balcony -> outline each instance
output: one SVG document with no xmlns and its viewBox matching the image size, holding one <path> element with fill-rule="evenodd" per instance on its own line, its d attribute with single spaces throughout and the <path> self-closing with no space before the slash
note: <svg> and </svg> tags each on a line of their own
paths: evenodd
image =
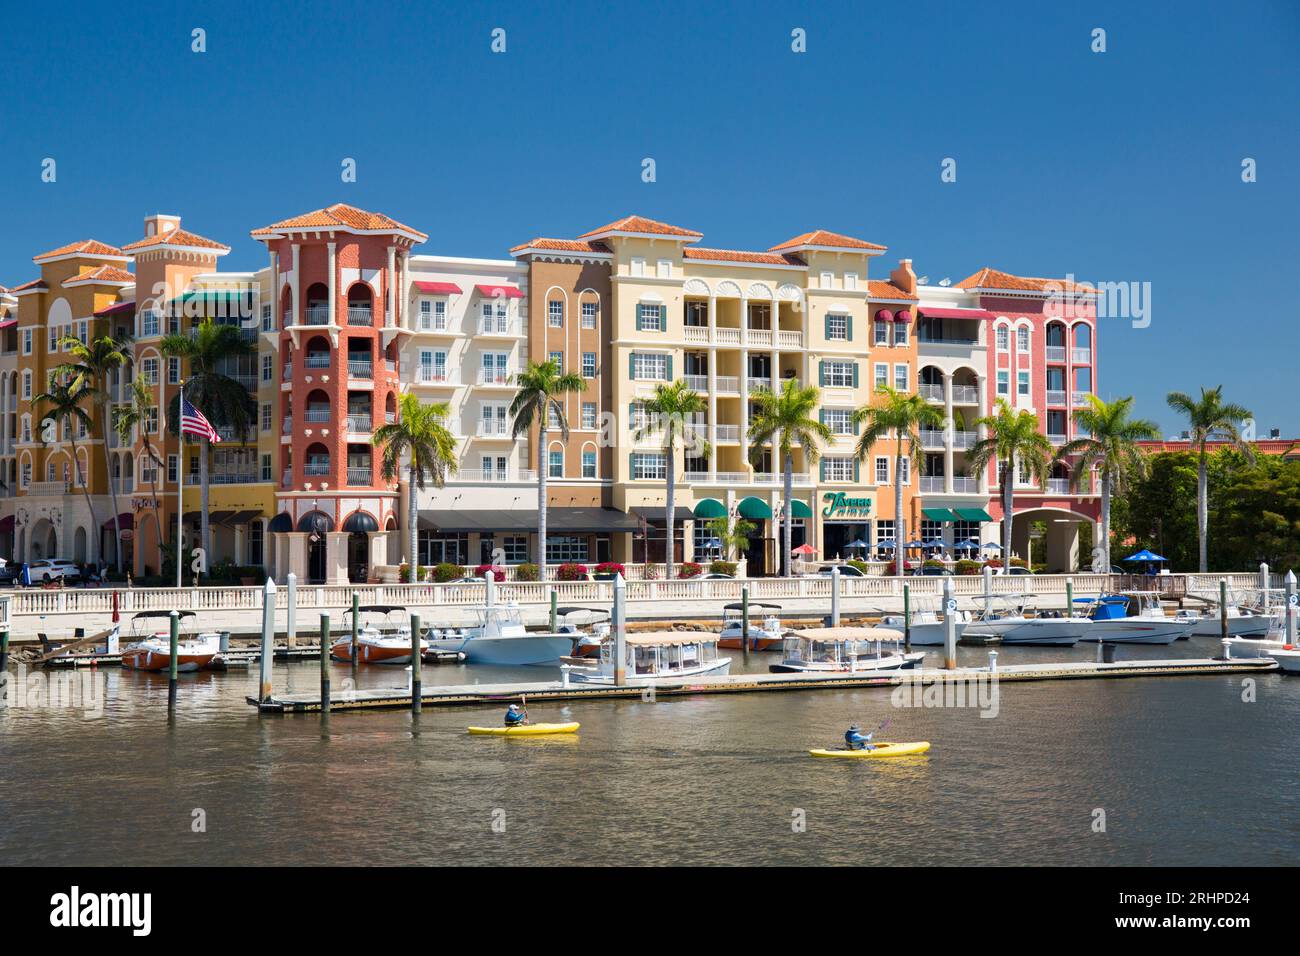
<svg viewBox="0 0 1300 956">
<path fill-rule="evenodd" d="M 761 347 L 771 347 L 773 340 L 773 332 L 769 329 L 759 329 L 751 327 L 747 329 L 747 340 L 750 345 Z"/>
<path fill-rule="evenodd" d="M 929 401 L 942 403 L 944 400 L 944 392 L 942 384 L 931 384 L 923 383 L 918 386 L 918 394 Z"/>
<path fill-rule="evenodd" d="M 708 329 L 704 326 L 688 326 L 684 327 L 684 340 L 691 343 L 706 343 L 708 340 Z"/>
<path fill-rule="evenodd" d="M 1089 403 L 1090 392 L 1086 391 L 1076 390 L 1072 392 L 1072 406 L 1076 408 L 1087 407 Z"/>
<path fill-rule="evenodd" d="M 1049 493 L 1058 494 L 1071 494 L 1070 479 L 1066 478 L 1048 478 L 1046 482 L 1046 489 Z"/>
<path fill-rule="evenodd" d="M 502 386 L 510 384 L 511 373 L 507 371 L 498 369 L 480 369 L 477 381 L 479 385 Z"/>
<path fill-rule="evenodd" d="M 1048 440 L 1054 445 L 1062 445 L 1068 442 L 1068 437 L 1064 434 L 1056 434 L 1048 432 L 1047 436 Z"/>
<path fill-rule="evenodd" d="M 785 476 L 779 474 L 756 472 L 728 472 L 720 471 L 715 473 L 686 471 L 684 479 L 688 482 L 711 484 L 759 485 L 783 485 Z M 809 474 L 805 472 L 795 472 L 792 477 L 793 485 L 811 485 Z"/>
<path fill-rule="evenodd" d="M 801 350 L 804 346 L 803 332 L 796 330 L 778 330 L 776 334 L 776 343 L 779 349 Z"/>
<path fill-rule="evenodd" d="M 303 468 L 304 475 L 308 477 L 321 476 L 329 476 L 331 472 L 328 459 L 324 460 L 310 460 L 306 462 Z"/>
<path fill-rule="evenodd" d="M 367 379 L 373 379 L 373 365 L 370 359 L 355 359 L 349 358 L 347 365 L 348 374 L 350 378 Z"/>
<path fill-rule="evenodd" d="M 1066 405 L 1067 401 L 1065 390 L 1053 389 L 1046 390 L 1046 403 L 1049 407 Z"/>
<path fill-rule="evenodd" d="M 708 389 L 708 375 L 690 374 L 682 376 L 688 388 L 696 392 L 707 393 Z"/>
<path fill-rule="evenodd" d="M 437 366 L 418 366 L 415 373 L 415 384 L 450 385 L 458 384 L 457 376 L 453 372 L 449 372 L 445 367 Z"/>
<path fill-rule="evenodd" d="M 417 317 L 416 330 L 420 332 L 433 333 L 454 334 L 450 328 L 445 314 L 437 316 L 426 313 L 422 313 Z"/>
<path fill-rule="evenodd" d="M 1071 353 L 1071 363 L 1077 365 L 1087 365 L 1091 364 L 1091 348 L 1072 348 Z"/>
<path fill-rule="evenodd" d="M 285 310 L 282 314 L 282 327 L 286 328 L 294 324 L 293 321 L 293 314 L 291 310 Z"/>
<path fill-rule="evenodd" d="M 500 420 L 496 420 L 490 421 L 480 420 L 478 424 L 476 433 L 478 437 L 510 437 L 510 428 L 507 422 Z"/>
<path fill-rule="evenodd" d="M 290 382 L 292 378 L 292 368 L 291 364 L 284 364 L 282 371 L 282 382 Z"/>
<path fill-rule="evenodd" d="M 945 476 L 924 476 L 920 477 L 920 491 L 924 494 L 943 493 L 945 490 Z"/>
<path fill-rule="evenodd" d="M 974 477 L 958 476 L 954 476 L 953 481 L 953 489 L 954 493 L 979 493 L 979 479 Z"/>
<path fill-rule="evenodd" d="M 304 421 L 308 423 L 327 423 L 331 421 L 331 408 L 328 406 L 318 406 L 308 407 L 304 415 Z"/>
<path fill-rule="evenodd" d="M 536 482 L 536 470 L 468 469 L 460 469 L 455 474 L 448 477 L 448 481 L 460 483 Z"/>
<path fill-rule="evenodd" d="M 285 469 L 282 474 L 282 487 L 290 487 L 292 483 L 292 469 Z"/>
<path fill-rule="evenodd" d="M 718 327 L 715 329 L 716 343 L 724 345 L 740 345 L 740 329 L 731 327 Z"/>
<path fill-rule="evenodd" d="M 368 306 L 361 307 L 349 305 L 347 309 L 347 322 L 348 326 L 373 327 L 373 314 L 372 309 Z"/>
<path fill-rule="evenodd" d="M 349 433 L 358 434 L 370 434 L 373 430 L 372 416 L 368 413 L 362 414 L 349 414 L 347 417 L 347 429 Z"/>
<path fill-rule="evenodd" d="M 209 484 L 222 485 L 256 483 L 262 480 L 257 472 L 218 472 L 209 474 Z M 193 480 L 197 481 L 199 476 L 193 475 Z"/>
<path fill-rule="evenodd" d="M 952 385 L 953 404 L 978 404 L 979 398 L 979 391 L 978 386 L 970 385 Z"/>
<path fill-rule="evenodd" d="M 134 479 L 130 476 L 116 477 L 111 479 L 112 493 L 120 495 L 131 494 L 134 490 Z"/>
<path fill-rule="evenodd" d="M 306 354 L 304 358 L 304 367 L 310 369 L 328 369 L 330 366 L 330 352 L 312 352 Z"/>
<path fill-rule="evenodd" d="M 314 326 L 319 325 L 329 325 L 331 319 L 329 307 L 325 305 L 309 306 L 305 311 L 305 324 Z"/>
<path fill-rule="evenodd" d="M 492 337 L 511 337 L 518 334 L 517 327 L 515 323 L 506 318 L 485 319 L 480 317 L 477 328 L 478 335 Z"/>
<path fill-rule="evenodd" d="M 715 426 L 716 430 L 716 441 L 719 443 L 727 443 L 731 444 L 738 443 L 740 439 L 740 426 L 736 424 L 719 424 Z"/>
<path fill-rule="evenodd" d="M 282 435 L 288 435 L 292 434 L 292 416 L 285 416 L 282 421 Z"/>
<path fill-rule="evenodd" d="M 26 485 L 27 495 L 32 496 L 43 496 L 62 495 L 70 490 L 69 483 L 62 481 L 32 481 Z"/>
<path fill-rule="evenodd" d="M 715 376 L 715 388 L 717 394 L 739 394 L 739 378 L 736 376 Z"/>
<path fill-rule="evenodd" d="M 367 486 L 371 484 L 371 468 L 367 466 L 365 467 L 348 467 L 346 471 L 346 478 L 348 486 Z"/>
<path fill-rule="evenodd" d="M 1057 363 L 1064 364 L 1066 351 L 1065 346 L 1055 346 L 1049 345 L 1045 347 L 1045 359 L 1047 363 Z"/>
</svg>

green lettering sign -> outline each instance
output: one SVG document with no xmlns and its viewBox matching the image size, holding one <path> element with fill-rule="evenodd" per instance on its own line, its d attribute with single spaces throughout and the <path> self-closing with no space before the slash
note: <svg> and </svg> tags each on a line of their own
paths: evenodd
<svg viewBox="0 0 1300 956">
<path fill-rule="evenodd" d="M 822 513 L 823 517 L 868 517 L 871 512 L 872 499 L 864 497 L 851 497 L 842 492 L 824 493 L 823 499 L 825 503 Z"/>
</svg>

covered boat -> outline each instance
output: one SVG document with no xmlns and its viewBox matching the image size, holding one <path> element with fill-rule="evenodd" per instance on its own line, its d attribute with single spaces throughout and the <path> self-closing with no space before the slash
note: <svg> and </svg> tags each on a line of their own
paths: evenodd
<svg viewBox="0 0 1300 956">
<path fill-rule="evenodd" d="M 924 652 L 905 653 L 900 646 L 904 636 L 901 631 L 883 627 L 833 627 L 806 629 L 786 636 L 782 663 L 769 666 L 771 673 L 853 673 L 910 669 L 917 667 L 924 658 Z"/>
<path fill-rule="evenodd" d="M 406 607 L 396 605 L 369 605 L 358 607 L 357 661 L 363 663 L 402 665 L 411 663 L 412 644 L 409 619 Z M 348 662 L 352 661 L 351 608 L 344 611 L 345 633 L 331 644 L 331 656 L 335 661 Z M 428 647 L 428 642 L 421 637 L 420 646 L 421 655 Z"/>
<path fill-rule="evenodd" d="M 121 666 L 128 669 L 156 672 L 169 671 L 171 662 L 170 633 L 170 611 L 154 610 L 138 612 L 132 619 L 132 639 L 121 652 Z M 195 611 L 178 611 L 181 632 L 177 644 L 177 672 L 192 672 L 221 666 L 221 638 L 219 632 L 184 633 L 186 624 L 196 618 Z"/>
<path fill-rule="evenodd" d="M 625 675 L 628 685 L 654 685 L 661 682 L 676 683 L 685 678 L 727 675 L 732 659 L 718 656 L 718 635 L 713 633 L 668 631 L 628 635 L 625 640 Z M 611 640 L 601 644 L 598 662 L 590 667 L 564 665 L 569 679 L 579 683 L 613 684 L 615 679 L 616 641 Z"/>
<path fill-rule="evenodd" d="M 782 649 L 785 630 L 779 619 L 780 604 L 750 601 L 749 606 L 748 646 L 750 651 L 778 651 Z M 724 625 L 719 637 L 719 648 L 742 650 L 741 636 L 744 629 L 742 619 L 744 608 L 742 601 L 724 605 Z M 758 617 L 762 618 L 761 625 L 755 622 Z"/>
<path fill-rule="evenodd" d="M 1102 642 L 1167 645 L 1190 634 L 1192 624 L 1166 615 L 1160 603 L 1160 593 L 1153 591 L 1127 591 L 1119 594 L 1100 595 L 1096 598 L 1079 598 L 1074 601 L 1083 606 L 1092 626 L 1082 635 L 1081 640 Z"/>
</svg>

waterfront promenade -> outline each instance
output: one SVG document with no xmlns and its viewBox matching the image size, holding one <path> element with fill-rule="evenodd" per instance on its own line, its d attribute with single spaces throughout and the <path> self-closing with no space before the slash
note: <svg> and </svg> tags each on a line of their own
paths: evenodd
<svg viewBox="0 0 1300 956">
<path fill-rule="evenodd" d="M 68 640 L 77 627 L 90 635 L 111 625 L 115 602 L 123 623 L 123 637 L 130 635 L 129 618 L 139 611 L 194 610 L 198 628 L 251 635 L 261 631 L 263 587 L 202 587 L 176 588 L 18 590 L 8 594 L 10 638 L 15 644 L 34 640 L 43 632 L 53 640 Z M 626 581 L 628 620 L 720 620 L 725 605 L 740 600 L 745 584 L 751 601 L 780 604 L 782 617 L 823 617 L 831 611 L 832 579 L 816 577 L 652 581 Z M 473 624 L 473 608 L 484 604 L 485 588 L 481 583 L 411 584 L 307 585 L 296 587 L 296 631 L 303 634 L 315 633 L 321 614 L 329 614 L 335 627 L 356 593 L 361 605 L 401 605 L 421 615 L 423 623 L 437 627 Z M 945 580 L 950 580 L 960 608 L 974 608 L 986 584 L 982 576 L 926 577 L 841 577 L 840 610 L 845 617 L 902 611 L 904 584 L 916 603 L 939 600 Z M 560 607 L 577 606 L 608 609 L 614 600 L 612 581 L 504 582 L 495 585 L 495 601 L 518 604 L 527 625 L 543 625 L 548 622 L 552 590 Z M 992 594 L 1034 594 L 1040 607 L 1064 608 L 1068 581 L 1078 598 L 1133 585 L 1127 575 L 1081 574 L 992 577 Z M 1176 595 L 1216 595 L 1222 578 L 1233 591 L 1260 587 L 1259 572 L 1221 575 L 1168 575 L 1153 579 L 1165 594 Z M 279 634 L 288 631 L 288 588 L 281 585 L 276 592 L 276 624 Z"/>
</svg>

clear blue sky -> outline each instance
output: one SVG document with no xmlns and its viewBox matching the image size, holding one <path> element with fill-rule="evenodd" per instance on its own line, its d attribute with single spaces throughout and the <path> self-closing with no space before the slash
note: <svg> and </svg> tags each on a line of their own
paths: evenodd
<svg viewBox="0 0 1300 956">
<path fill-rule="evenodd" d="M 911 256 L 919 273 L 956 280 L 985 265 L 1029 275 L 1152 283 L 1152 324 L 1141 330 L 1115 319 L 1100 329 L 1099 391 L 1106 397 L 1136 393 L 1140 412 L 1174 431 L 1164 392 L 1223 382 L 1229 398 L 1254 408 L 1260 425 L 1300 437 L 1295 381 L 1300 330 L 1296 267 L 1300 259 L 1300 5 L 1294 1 L 1229 4 L 1021 3 L 705 3 L 386 3 L 14 4 L 8 9 L 0 70 L 0 285 L 33 278 L 32 254 L 84 237 L 122 244 L 139 237 L 145 213 L 180 213 L 187 227 L 233 246 L 223 269 L 256 268 L 266 262 L 249 229 L 339 200 L 386 212 L 431 234 L 421 252 L 492 257 L 537 234 L 571 236 L 631 211 L 700 229 L 708 245 L 761 249 L 810 228 L 824 227 L 887 244 L 876 274 Z M 357 159 L 358 183 L 340 182 L 342 158 Z M 491 54 L 489 32 L 507 29 L 507 53 Z M 1258 161 L 1258 183 L 1241 183 L 1242 158 Z M 190 52 L 192 28 L 207 29 L 207 53 Z M 808 52 L 791 53 L 790 30 L 806 29 Z M 43 158 L 58 160 L 58 182 L 40 182 Z M 1092 28 L 1107 30 L 1107 53 L 1090 52 Z M 939 181 L 944 157 L 957 159 L 957 183 Z M 640 181 L 642 158 L 657 162 L 657 183 Z"/>
</svg>

